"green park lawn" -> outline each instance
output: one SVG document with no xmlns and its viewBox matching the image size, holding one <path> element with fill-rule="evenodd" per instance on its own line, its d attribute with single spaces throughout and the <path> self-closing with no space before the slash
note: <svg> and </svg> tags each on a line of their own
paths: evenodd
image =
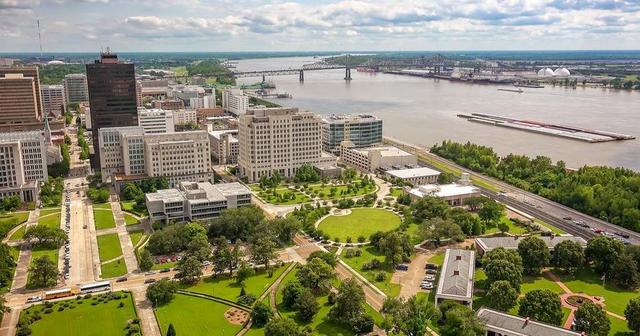
<svg viewBox="0 0 640 336">
<path fill-rule="evenodd" d="M 624 335 L 628 336 L 629 335 L 633 335 L 629 329 L 628 330 L 627 322 L 624 320 L 618 319 L 618 318 L 607 315 L 608 320 L 609 318 L 610 324 L 610 330 L 609 335 L 616 336 L 620 335 L 620 336 Z"/>
<path fill-rule="evenodd" d="M 221 275 L 215 278 L 210 277 L 203 279 L 195 285 L 183 288 L 188 291 L 219 297 L 236 302 L 241 290 L 241 286 L 235 282 L 235 278 L 230 278 L 226 275 Z M 280 276 L 287 266 L 280 267 L 271 266 L 274 271 L 272 277 L 269 277 L 267 272 L 263 270 L 256 271 L 256 274 L 245 280 L 245 290 L 247 294 L 253 294 L 257 298 Z"/>
<path fill-rule="evenodd" d="M 547 228 L 557 235 L 561 235 L 566 233 L 566 232 L 541 220 L 537 219 L 534 219 L 534 223 Z"/>
<path fill-rule="evenodd" d="M 168 263 L 164 263 L 158 264 L 160 263 L 154 263 L 153 267 L 152 265 L 152 270 L 160 270 L 168 268 L 174 268 L 177 264 L 179 262 L 166 262 Z"/>
<path fill-rule="evenodd" d="M 39 212 L 39 216 L 42 217 L 52 213 L 61 212 L 61 208 L 57 207 L 53 207 L 55 208 L 45 208 L 40 210 Z"/>
<path fill-rule="evenodd" d="M 390 231 L 399 227 L 401 223 L 400 217 L 393 213 L 385 210 L 372 208 L 357 208 L 351 210 L 350 215 L 340 216 L 330 216 L 326 218 L 319 223 L 318 229 L 321 230 L 333 240 L 339 238 L 343 243 L 349 236 L 355 242 L 359 236 L 364 236 L 368 240 L 369 236 L 378 231 Z"/>
<path fill-rule="evenodd" d="M 28 220 L 29 212 L 16 212 L 12 213 L 0 214 L 0 235 L 3 237 L 12 229 L 20 224 L 25 222 Z"/>
<path fill-rule="evenodd" d="M 98 245 L 100 260 L 102 262 L 107 261 L 122 255 L 122 251 L 117 233 L 110 234 L 97 236 Z"/>
<path fill-rule="evenodd" d="M 87 299 L 78 300 L 74 299 L 55 302 L 51 313 L 43 313 L 44 305 L 34 305 L 22 312 L 22 316 L 40 311 L 41 319 L 31 324 L 32 336 L 102 336 L 123 335 L 123 331 L 129 321 L 137 317 L 131 296 L 128 292 L 118 292 L 125 297 L 118 300 L 110 300 L 94 305 L 90 304 L 97 301 L 97 296 Z M 70 305 L 62 311 L 57 310 L 65 304 Z M 119 307 L 120 302 L 124 303 L 124 307 Z"/>
<path fill-rule="evenodd" d="M 525 227 L 516 225 L 516 224 L 507 217 L 503 215 L 500 220 L 502 223 L 506 223 L 509 227 L 509 229 L 508 233 L 512 234 L 519 235 L 527 233 L 527 231 Z M 484 234 L 491 234 L 496 233 L 501 231 L 497 227 L 492 227 L 487 229 Z"/>
<path fill-rule="evenodd" d="M 123 214 L 124 220 L 126 225 L 134 225 L 139 224 L 139 221 L 133 216 L 127 213 L 125 213 Z"/>
<path fill-rule="evenodd" d="M 60 228 L 61 220 L 61 214 L 59 209 L 58 208 L 57 212 L 50 213 L 43 216 L 42 213 L 40 216 L 38 220 L 38 225 L 44 225 L 51 228 Z"/>
<path fill-rule="evenodd" d="M 58 249 L 49 249 L 40 247 L 36 247 L 32 249 L 31 258 L 31 263 L 32 263 L 37 259 L 43 256 L 48 256 L 51 261 L 53 261 L 53 263 L 57 265 L 58 261 Z"/>
<path fill-rule="evenodd" d="M 94 204 L 93 211 L 95 225 L 98 230 L 102 229 L 106 229 L 115 227 L 116 225 L 110 205 L 107 203 L 95 205 Z"/>
<path fill-rule="evenodd" d="M 10 236 L 9 240 L 13 241 L 17 240 L 21 240 L 23 238 L 26 231 L 26 225 L 18 229 Z"/>
<path fill-rule="evenodd" d="M 331 185 L 327 184 L 323 186 L 322 184 L 313 184 L 307 189 L 308 193 L 317 195 L 321 199 L 325 200 L 330 199 L 336 199 L 346 197 L 348 198 L 351 197 L 361 196 L 375 191 L 378 188 L 375 186 L 367 186 L 366 188 L 362 188 L 348 192 L 348 185 Z M 336 188 L 332 197 L 331 193 L 331 189 L 335 187 Z M 356 180 L 351 184 L 356 184 L 360 181 Z"/>
<path fill-rule="evenodd" d="M 585 293 L 591 295 L 604 297 L 605 301 L 605 309 L 620 315 L 624 315 L 624 310 L 630 299 L 637 297 L 640 293 L 637 291 L 631 291 L 618 288 L 610 282 L 606 280 L 604 287 L 600 276 L 590 269 L 578 269 L 574 276 L 561 274 L 557 274 L 568 288 L 575 293 Z"/>
<path fill-rule="evenodd" d="M 302 193 L 298 191 L 292 190 L 284 187 L 280 187 L 275 190 L 276 195 L 274 195 L 272 190 L 262 191 L 259 187 L 255 188 L 252 185 L 252 190 L 256 191 L 260 198 L 266 202 L 277 205 L 288 205 L 305 203 L 311 201 L 311 199 Z M 283 195 L 290 193 L 294 195 L 294 199 L 282 199 Z"/>
<path fill-rule="evenodd" d="M 521 283 L 520 294 L 523 295 L 535 289 L 547 289 L 558 294 L 564 293 L 562 289 L 554 282 L 540 275 L 536 277 L 528 276 L 523 276 L 523 282 Z M 487 288 L 484 283 L 487 278 L 484 272 L 481 268 L 477 268 L 474 275 L 474 282 L 476 289 Z M 484 298 L 484 294 L 478 292 L 474 294 L 474 309 L 478 309 L 482 306 L 487 304 Z M 510 310 L 510 313 L 517 314 L 518 308 L 517 306 Z"/>
<path fill-rule="evenodd" d="M 126 265 L 123 257 L 114 261 L 107 263 L 103 263 L 101 266 L 101 278 L 105 279 L 114 277 L 121 276 L 127 273 Z"/>
<path fill-rule="evenodd" d="M 20 251 L 20 247 L 18 246 L 13 246 L 11 247 L 10 248 L 10 254 L 17 263 L 19 257 Z"/>
<path fill-rule="evenodd" d="M 163 335 L 166 334 L 169 324 L 173 324 L 177 335 L 206 336 L 210 335 L 223 336 L 232 336 L 242 329 L 242 325 L 232 325 L 225 319 L 224 314 L 230 307 L 226 305 L 210 300 L 181 294 L 176 294 L 174 299 L 169 304 L 156 308 L 155 313 Z"/>
<path fill-rule="evenodd" d="M 132 231 L 128 232 L 131 240 L 134 247 L 139 243 L 142 238 L 144 234 L 144 231 L 140 230 L 135 230 L 137 231 Z"/>
<path fill-rule="evenodd" d="M 404 192 L 402 188 L 399 188 L 395 187 L 390 189 L 390 195 L 394 197 L 396 197 L 401 196 Z"/>
<path fill-rule="evenodd" d="M 428 263 L 437 264 L 435 265 L 442 266 L 444 262 L 445 254 L 444 252 L 440 252 L 435 255 L 429 258 Z"/>
<path fill-rule="evenodd" d="M 133 201 L 122 201 L 120 202 L 121 208 L 122 210 L 128 212 L 135 214 L 141 217 L 143 217 L 147 216 L 147 213 L 136 211 L 134 208 L 135 202 Z"/>
<path fill-rule="evenodd" d="M 390 265 L 383 264 L 382 269 L 370 270 L 364 271 L 362 268 L 363 265 L 370 262 L 375 258 L 384 263 L 384 255 L 376 250 L 376 248 L 372 246 L 366 246 L 360 249 L 362 252 L 361 256 L 357 257 L 356 256 L 349 258 L 345 257 L 346 249 L 342 251 L 341 259 L 353 269 L 359 273 L 372 283 L 379 289 L 387 295 L 393 297 L 398 296 L 400 292 L 401 286 L 398 284 L 393 284 L 390 282 L 394 271 L 393 267 Z M 384 272 L 386 276 L 386 279 L 382 281 L 376 281 L 375 276 L 380 272 Z"/>
</svg>

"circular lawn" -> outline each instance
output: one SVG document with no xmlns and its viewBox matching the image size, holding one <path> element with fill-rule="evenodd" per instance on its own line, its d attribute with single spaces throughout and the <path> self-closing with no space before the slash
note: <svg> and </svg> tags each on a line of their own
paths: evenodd
<svg viewBox="0 0 640 336">
<path fill-rule="evenodd" d="M 360 208 L 358 209 L 351 209 L 351 213 L 347 215 L 331 215 L 322 220 L 318 225 L 318 229 L 323 231 L 332 240 L 339 238 L 341 242 L 346 242 L 347 237 L 351 237 L 353 242 L 357 242 L 358 236 L 364 236 L 367 242 L 371 234 L 380 231 L 386 232 L 397 228 L 401 225 L 401 220 L 399 216 L 390 211 L 372 208 Z"/>
</svg>

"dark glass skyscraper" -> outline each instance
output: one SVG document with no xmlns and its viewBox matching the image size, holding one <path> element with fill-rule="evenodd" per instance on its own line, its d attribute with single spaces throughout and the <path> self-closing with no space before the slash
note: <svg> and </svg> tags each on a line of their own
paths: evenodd
<svg viewBox="0 0 640 336">
<path fill-rule="evenodd" d="M 138 126 L 137 112 L 136 87 L 134 65 L 119 62 L 116 54 L 108 52 L 101 54 L 101 59 L 86 65 L 87 80 L 89 96 L 93 145 L 95 154 L 92 160 L 92 166 L 96 169 L 100 169 L 99 134 L 99 129 L 106 127 Z"/>
</svg>

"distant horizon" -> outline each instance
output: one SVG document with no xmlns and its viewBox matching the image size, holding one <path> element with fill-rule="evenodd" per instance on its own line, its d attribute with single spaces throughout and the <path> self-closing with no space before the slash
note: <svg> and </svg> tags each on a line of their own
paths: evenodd
<svg viewBox="0 0 640 336">
<path fill-rule="evenodd" d="M 191 50 L 171 51 L 173 50 L 152 50 L 148 51 L 140 50 L 123 50 L 125 51 L 111 49 L 112 52 L 117 54 L 120 53 L 408 53 L 431 52 L 640 52 L 640 48 L 636 49 L 427 49 L 403 50 L 399 49 L 395 50 L 391 49 L 387 50 L 332 50 L 328 49 L 324 50 L 223 50 L 213 51 Z M 83 54 L 96 53 L 98 54 L 102 51 L 71 51 L 57 50 L 55 51 L 42 51 L 42 54 L 52 54 L 56 53 L 71 54 Z M 40 51 L 0 51 L 0 54 L 40 54 Z"/>
</svg>

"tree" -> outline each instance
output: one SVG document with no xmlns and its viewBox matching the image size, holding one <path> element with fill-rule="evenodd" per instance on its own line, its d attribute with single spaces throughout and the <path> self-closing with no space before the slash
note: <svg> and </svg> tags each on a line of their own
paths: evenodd
<svg viewBox="0 0 640 336">
<path fill-rule="evenodd" d="M 575 330 L 581 332 L 586 332 L 586 334 L 594 336 L 608 336 L 610 329 L 610 322 L 605 311 L 598 305 L 590 301 L 587 301 L 579 307 L 575 313 Z"/>
<path fill-rule="evenodd" d="M 504 212 L 504 205 L 497 202 L 489 199 L 485 199 L 482 206 L 478 212 L 480 219 L 488 226 L 495 226 L 500 220 Z"/>
<path fill-rule="evenodd" d="M 236 274 L 236 282 L 242 286 L 243 288 L 244 286 L 244 281 L 256 273 L 254 271 L 247 262 L 242 262 Z"/>
<path fill-rule="evenodd" d="M 478 197 L 474 197 L 466 198 L 463 202 L 463 204 L 467 206 L 469 210 L 473 212 L 478 211 L 484 202 L 485 198 L 481 196 L 476 196 Z"/>
<path fill-rule="evenodd" d="M 307 336 L 308 334 L 300 329 L 296 322 L 286 317 L 282 317 L 269 320 L 265 327 L 265 336 Z"/>
<path fill-rule="evenodd" d="M 30 266 L 29 271 L 31 276 L 30 279 L 30 287 L 40 288 L 45 287 L 49 287 L 55 285 L 57 278 L 59 274 L 57 266 L 49 257 L 45 255 L 36 259 L 32 266 Z"/>
<path fill-rule="evenodd" d="M 518 269 L 520 273 L 523 273 L 522 259 L 519 254 L 516 250 L 508 250 L 502 247 L 499 247 L 485 253 L 482 259 L 482 263 L 485 268 L 491 261 L 496 260 L 504 260 L 508 261 L 514 265 Z"/>
<path fill-rule="evenodd" d="M 337 259 L 334 253 L 327 252 L 321 251 L 315 251 L 311 253 L 307 259 L 307 261 L 309 261 L 315 258 L 318 258 L 323 260 L 324 261 L 333 268 L 335 267 L 337 263 Z"/>
<path fill-rule="evenodd" d="M 573 274 L 584 262 L 584 252 L 582 246 L 578 243 L 574 241 L 569 240 L 565 240 L 556 245 L 554 249 L 553 264 L 557 267 L 563 269 L 568 273 Z"/>
<path fill-rule="evenodd" d="M 507 311 L 513 307 L 517 304 L 518 294 L 517 290 L 512 286 L 510 282 L 505 280 L 502 280 L 493 282 L 490 286 L 486 296 L 488 300 L 491 307 L 501 311 Z"/>
<path fill-rule="evenodd" d="M 430 320 L 435 322 L 439 318 L 440 313 L 433 303 L 429 301 L 427 297 L 420 297 L 414 296 L 405 301 L 403 299 L 391 298 L 387 298 L 383 304 L 382 312 L 386 315 L 391 316 L 390 322 L 392 327 L 400 331 L 404 334 L 410 336 L 421 336 L 426 334 L 426 329 Z"/>
<path fill-rule="evenodd" d="M 640 297 L 636 297 L 631 299 L 626 306 L 624 311 L 624 315 L 627 321 L 627 325 L 629 329 L 633 331 L 636 335 L 640 335 Z"/>
<path fill-rule="evenodd" d="M 313 318 L 318 311 L 319 310 L 319 306 L 313 293 L 308 289 L 304 289 L 297 297 L 293 307 L 297 312 L 296 314 L 299 319 L 307 323 L 313 320 Z"/>
<path fill-rule="evenodd" d="M 147 249 L 143 249 L 141 253 L 140 254 L 139 266 L 142 271 L 148 271 L 153 267 L 154 263 L 152 257 L 150 253 Z"/>
<path fill-rule="evenodd" d="M 541 269 L 549 264 L 550 255 L 548 247 L 540 238 L 534 236 L 530 236 L 523 239 L 518 245 L 518 252 L 522 258 L 524 270 L 525 273 L 531 275 L 535 275 L 539 274 Z"/>
<path fill-rule="evenodd" d="M 488 262 L 485 266 L 485 272 L 489 283 L 494 283 L 498 281 L 508 281 L 513 289 L 519 292 L 522 279 L 522 270 L 508 260 L 500 259 L 496 259 Z"/>
<path fill-rule="evenodd" d="M 30 241 L 35 240 L 34 245 L 39 246 L 55 247 L 58 248 L 63 245 L 68 238 L 67 234 L 60 228 L 54 228 L 44 225 L 34 225 L 36 226 L 29 227 L 26 231 L 23 238 Z"/>
<path fill-rule="evenodd" d="M 408 258 L 412 251 L 412 247 L 408 235 L 400 232 L 390 232 L 383 237 L 379 242 L 378 247 L 381 252 L 385 255 L 385 262 L 394 267 L 403 261 L 403 259 Z"/>
<path fill-rule="evenodd" d="M 257 264 L 264 264 L 266 269 L 268 269 L 270 260 L 276 257 L 275 253 L 276 245 L 274 241 L 269 237 L 263 236 L 258 238 L 252 243 L 250 247 L 252 260 Z"/>
<path fill-rule="evenodd" d="M 557 294 L 547 289 L 537 289 L 527 293 L 520 300 L 518 315 L 529 317 L 534 320 L 559 326 L 562 322 L 563 314 L 561 308 L 561 303 Z"/>
<path fill-rule="evenodd" d="M 599 236 L 588 241 L 585 251 L 585 259 L 593 264 L 594 268 L 598 273 L 603 274 L 608 273 L 609 269 L 623 252 L 624 250 L 624 245 L 620 242 L 607 236 Z"/>
<path fill-rule="evenodd" d="M 187 243 L 187 250 L 186 255 L 195 257 L 198 261 L 202 262 L 208 259 L 211 254 L 212 250 L 206 235 L 204 234 L 199 234 L 195 236 L 192 240 Z"/>
<path fill-rule="evenodd" d="M 436 217 L 422 223 L 420 227 L 420 231 L 424 239 L 434 241 L 436 245 L 440 245 L 442 239 L 450 239 L 459 242 L 463 241 L 466 237 L 460 226 L 450 220 L 446 220 L 438 217 Z"/>
<path fill-rule="evenodd" d="M 0 314 L 4 314 L 4 313 L 12 311 L 10 310 L 12 309 L 6 306 L 6 302 L 7 302 L 4 296 L 0 296 Z"/>
<path fill-rule="evenodd" d="M 633 289 L 637 288 L 640 283 L 640 274 L 639 274 L 636 262 L 632 256 L 625 253 L 620 256 L 611 267 L 609 272 L 610 276 L 616 285 L 623 288 L 629 289 Z"/>
<path fill-rule="evenodd" d="M 336 298 L 336 302 L 329 312 L 330 319 L 342 322 L 351 325 L 350 322 L 358 318 L 364 311 L 365 296 L 363 290 L 358 282 L 352 278 L 351 278 L 341 283 Z"/>
<path fill-rule="evenodd" d="M 292 309 L 297 299 L 301 292 L 305 289 L 298 280 L 294 280 L 286 283 L 282 290 L 282 301 L 285 308 Z"/>
<path fill-rule="evenodd" d="M 458 178 L 455 174 L 448 172 L 444 172 L 443 170 L 438 176 L 437 183 L 440 184 L 449 184 L 454 182 L 459 179 Z"/>
<path fill-rule="evenodd" d="M 502 221 L 499 221 L 497 225 L 498 228 L 500 232 L 504 234 L 504 233 L 508 232 L 510 228 L 508 224 Z"/>
<path fill-rule="evenodd" d="M 2 199 L 1 206 L 4 211 L 15 211 L 20 205 L 22 203 L 20 197 L 16 196 L 7 196 Z"/>
<path fill-rule="evenodd" d="M 481 235 L 483 226 L 478 217 L 468 211 L 464 209 L 459 207 L 455 207 L 448 210 L 446 217 L 451 220 L 455 223 L 459 225 L 462 230 L 467 236 L 476 235 Z"/>
<path fill-rule="evenodd" d="M 146 295 L 147 299 L 151 302 L 154 307 L 161 306 L 167 304 L 173 300 L 174 296 L 177 291 L 177 283 L 166 279 L 163 279 L 151 285 L 147 288 Z"/>
<path fill-rule="evenodd" d="M 176 268 L 179 272 L 182 281 L 186 283 L 194 283 L 198 281 L 202 275 L 202 262 L 193 256 L 189 256 L 179 261 Z"/>
<path fill-rule="evenodd" d="M 314 258 L 305 265 L 301 267 L 296 276 L 301 285 L 314 291 L 321 293 L 323 293 L 329 290 L 331 286 L 331 282 L 335 277 L 335 273 L 332 267 L 330 266 L 320 258 Z"/>
<path fill-rule="evenodd" d="M 168 328 L 166 336 L 176 336 L 176 332 L 174 328 L 173 324 L 170 323 Z"/>
<path fill-rule="evenodd" d="M 480 336 L 485 335 L 485 330 L 483 326 L 479 321 L 473 311 L 467 307 L 458 304 L 447 310 L 444 316 L 444 322 L 440 329 L 440 335 L 445 336 L 457 336 L 461 335 L 466 336 Z"/>
<path fill-rule="evenodd" d="M 320 180 L 320 176 L 313 166 L 309 164 L 305 164 L 298 168 L 294 177 L 294 182 L 299 183 L 308 183 L 317 182 Z"/>
<path fill-rule="evenodd" d="M 294 217 L 289 218 L 276 218 L 269 222 L 269 224 L 272 228 L 279 243 L 283 245 L 287 245 L 291 243 L 295 234 L 301 227 L 299 221 Z"/>
<path fill-rule="evenodd" d="M 252 205 L 253 206 L 247 206 L 225 210 L 220 213 L 220 215 L 211 221 L 208 230 L 207 234 L 210 239 L 212 239 L 223 236 L 234 243 L 238 238 L 247 242 L 254 232 L 254 230 L 264 219 L 264 213 L 258 208 Z"/>
<path fill-rule="evenodd" d="M 251 317 L 253 324 L 257 327 L 261 327 L 267 324 L 273 315 L 271 310 L 269 306 L 259 300 L 254 306 L 251 312 Z"/>
<path fill-rule="evenodd" d="M 447 202 L 437 197 L 426 196 L 420 199 L 412 204 L 413 215 L 416 221 L 420 222 L 434 218 L 439 217 L 443 219 L 449 207 Z"/>
</svg>

